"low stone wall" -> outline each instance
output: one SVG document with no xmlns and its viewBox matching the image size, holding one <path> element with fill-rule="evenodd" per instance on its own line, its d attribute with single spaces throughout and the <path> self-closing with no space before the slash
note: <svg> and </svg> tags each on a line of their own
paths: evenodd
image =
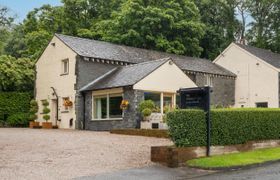
<svg viewBox="0 0 280 180">
<path fill-rule="evenodd" d="M 185 165 L 186 161 L 192 159 L 206 156 L 206 147 L 181 147 L 181 148 L 173 146 L 157 146 L 151 148 L 151 161 L 159 163 L 169 167 L 177 167 Z M 211 149 L 211 155 L 218 155 L 234 153 L 243 152 L 259 149 L 278 147 L 280 146 L 280 140 L 270 140 L 268 141 L 251 141 L 245 144 L 234 145 L 224 146 L 212 146 Z"/>
</svg>

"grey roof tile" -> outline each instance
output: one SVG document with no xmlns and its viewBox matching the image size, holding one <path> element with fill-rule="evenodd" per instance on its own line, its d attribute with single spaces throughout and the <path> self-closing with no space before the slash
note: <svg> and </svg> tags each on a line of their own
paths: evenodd
<svg viewBox="0 0 280 180">
<path fill-rule="evenodd" d="M 80 91 L 85 91 L 96 90 L 114 88 L 127 86 L 131 86 L 135 84 L 158 68 L 166 62 L 170 60 L 170 58 L 165 58 L 163 59 L 155 60 L 147 62 L 140 63 L 126 66 L 123 66 L 116 68 L 109 73 L 98 80 L 90 83 L 81 89 Z"/>
<path fill-rule="evenodd" d="M 140 63 L 148 61 L 171 57 L 174 61 L 181 69 L 191 71 L 195 71 L 207 73 L 216 74 L 227 76 L 234 76 L 236 75 L 227 70 L 215 64 L 208 60 L 172 54 L 151 50 L 143 49 L 121 45 L 114 44 L 106 42 L 93 40 L 88 39 L 56 34 L 56 36 L 80 56 L 87 57 L 104 59 L 134 63 Z"/>
<path fill-rule="evenodd" d="M 238 43 L 234 43 L 243 49 L 254 55 L 259 58 L 273 66 L 277 68 L 280 68 L 280 54 L 274 53 L 269 50 L 259 48 L 247 45 L 240 44 Z"/>
</svg>

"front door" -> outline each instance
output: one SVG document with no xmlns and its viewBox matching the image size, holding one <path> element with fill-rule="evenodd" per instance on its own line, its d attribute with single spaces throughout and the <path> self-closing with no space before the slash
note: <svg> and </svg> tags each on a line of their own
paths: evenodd
<svg viewBox="0 0 280 180">
<path fill-rule="evenodd" d="M 53 99 L 52 101 L 51 108 L 51 120 L 54 125 L 56 125 L 57 115 L 57 102 L 58 104 L 57 99 Z"/>
</svg>

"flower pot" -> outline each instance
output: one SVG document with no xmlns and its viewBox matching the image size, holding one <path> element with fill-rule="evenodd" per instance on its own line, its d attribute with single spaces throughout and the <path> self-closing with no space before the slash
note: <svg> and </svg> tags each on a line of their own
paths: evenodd
<svg viewBox="0 0 280 180">
<path fill-rule="evenodd" d="M 31 121 L 29 122 L 29 126 L 30 128 L 39 127 L 40 126 L 39 122 Z"/>
<path fill-rule="evenodd" d="M 52 129 L 52 123 L 50 122 L 43 122 L 42 124 L 42 128 L 45 129 Z"/>
</svg>

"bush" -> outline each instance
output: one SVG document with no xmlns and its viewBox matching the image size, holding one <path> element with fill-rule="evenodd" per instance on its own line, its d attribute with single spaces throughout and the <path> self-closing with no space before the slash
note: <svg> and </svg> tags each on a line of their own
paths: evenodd
<svg viewBox="0 0 280 180">
<path fill-rule="evenodd" d="M 147 108 L 143 110 L 142 113 L 143 116 L 146 117 L 150 116 L 152 112 L 150 109 Z"/>
<path fill-rule="evenodd" d="M 43 114 L 43 118 L 46 122 L 47 121 L 50 119 L 50 115 L 46 114 L 44 116 Z"/>
<path fill-rule="evenodd" d="M 7 122 L 8 125 L 14 127 L 27 127 L 29 124 L 29 114 L 27 113 L 19 113 L 12 115 L 8 117 Z"/>
<path fill-rule="evenodd" d="M 145 109 L 150 109 L 152 112 L 155 108 L 155 103 L 151 100 L 144 100 L 146 101 L 142 101 L 139 105 L 139 109 L 138 107 L 139 112 L 143 113 L 141 112 Z"/>
<path fill-rule="evenodd" d="M 211 111 L 212 128 L 211 133 L 211 145 L 225 145 L 242 144 L 251 141 L 261 140 L 280 139 L 280 109 L 241 108 L 243 109 L 216 109 Z M 177 110 L 167 114 L 167 122 L 169 129 L 170 136 L 177 146 L 181 147 L 194 146 L 206 146 L 206 128 L 205 113 L 201 110 Z"/>
<path fill-rule="evenodd" d="M 17 113 L 28 113 L 29 111 L 30 106 L 29 103 L 32 98 L 32 94 L 29 92 L 22 93 L 16 92 L 0 92 L 0 121 L 6 121 L 8 117 Z"/>
<path fill-rule="evenodd" d="M 205 144 L 206 140 L 206 132 L 205 115 L 204 111 L 200 110 L 175 110 L 175 111 L 167 113 L 166 118 L 167 124 L 169 127 L 169 132 L 171 140 L 175 143 L 175 145 L 179 147 L 196 146 L 200 146 Z"/>
</svg>

